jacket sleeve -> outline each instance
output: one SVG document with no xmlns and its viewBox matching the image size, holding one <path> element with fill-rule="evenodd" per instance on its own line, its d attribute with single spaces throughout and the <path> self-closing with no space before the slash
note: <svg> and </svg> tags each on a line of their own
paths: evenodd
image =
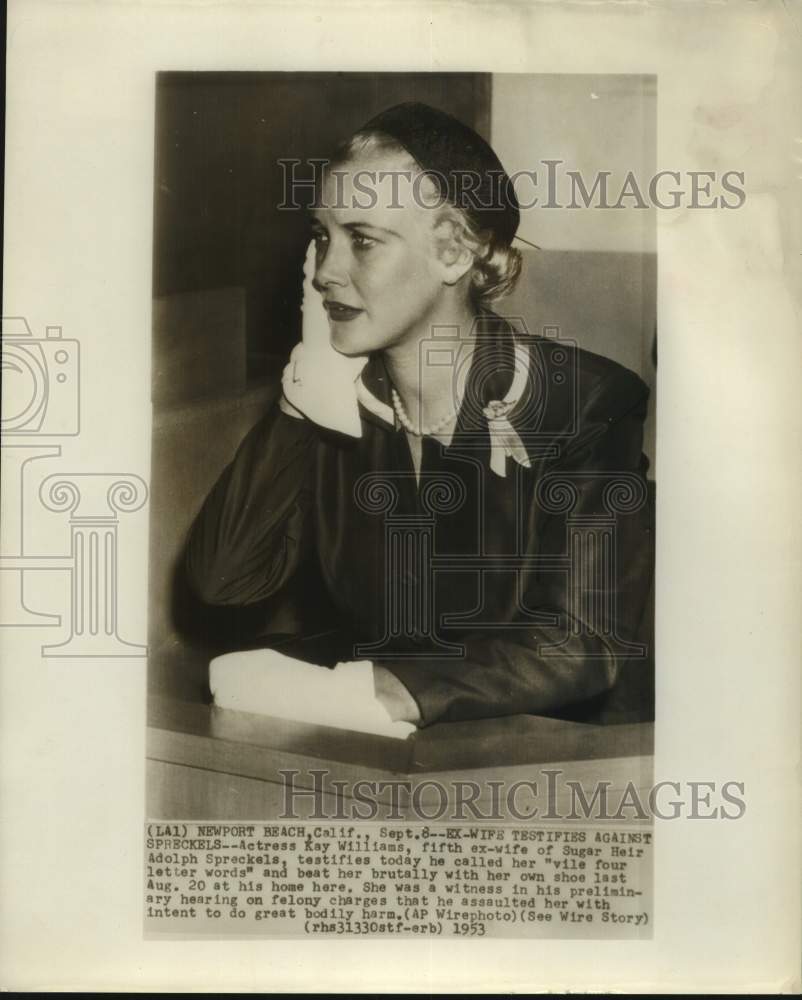
<svg viewBox="0 0 802 1000">
<path fill-rule="evenodd" d="M 210 605 L 248 605 L 270 597 L 288 581 L 302 561 L 310 543 L 308 524 L 311 515 L 316 433 L 313 423 L 286 415 L 275 402 L 268 415 L 247 434 L 230 465 L 225 469 L 204 503 L 192 527 L 187 544 L 185 568 L 190 586 L 201 600 Z"/>
<path fill-rule="evenodd" d="M 611 691 L 619 675 L 621 644 L 585 627 L 577 615 L 611 596 L 602 583 L 600 548 L 591 547 L 581 573 L 552 572 L 534 573 L 523 599 L 526 611 L 550 614 L 555 624 L 518 628 L 500 628 L 464 637 L 464 658 L 382 661 L 408 689 L 419 707 L 423 726 L 436 721 L 453 721 L 516 714 L 550 714 Z M 616 472 L 636 475 L 646 496 L 645 461 L 640 450 L 649 389 L 633 374 L 620 368 L 585 404 L 578 435 L 560 458 L 540 467 L 537 473 L 574 484 L 575 498 L 571 512 L 576 517 L 606 514 L 605 489 Z M 649 586 L 649 519 L 646 507 L 618 518 L 614 587 L 617 609 L 614 632 L 619 636 L 635 637 Z M 566 553 L 567 516 L 538 510 L 530 511 L 528 553 L 537 555 Z"/>
</svg>

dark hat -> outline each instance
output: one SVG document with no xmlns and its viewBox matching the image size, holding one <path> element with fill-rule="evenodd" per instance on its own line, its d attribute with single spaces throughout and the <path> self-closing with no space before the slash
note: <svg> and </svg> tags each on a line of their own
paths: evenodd
<svg viewBox="0 0 802 1000">
<path fill-rule="evenodd" d="M 501 243 L 509 245 L 515 235 L 520 219 L 519 205 L 511 182 L 494 150 L 477 132 L 446 112 L 419 102 L 406 102 L 387 109 L 370 120 L 359 132 L 381 132 L 393 138 L 408 151 L 436 185 L 441 196 L 466 212 L 479 229 L 491 231 Z"/>
</svg>

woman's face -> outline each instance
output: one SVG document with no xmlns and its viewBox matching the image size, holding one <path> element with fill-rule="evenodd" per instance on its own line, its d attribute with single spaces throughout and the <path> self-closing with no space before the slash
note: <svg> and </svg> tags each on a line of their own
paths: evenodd
<svg viewBox="0 0 802 1000">
<path fill-rule="evenodd" d="M 436 247 L 434 227 L 435 211 L 415 202 L 423 199 L 410 180 L 411 168 L 409 161 L 390 154 L 358 160 L 338 168 L 339 176 L 328 174 L 321 189 L 321 206 L 313 211 L 313 232 L 317 247 L 314 286 L 321 292 L 329 318 L 332 346 L 345 355 L 361 355 L 389 348 L 428 330 L 427 322 L 445 289 L 443 267 Z"/>
</svg>

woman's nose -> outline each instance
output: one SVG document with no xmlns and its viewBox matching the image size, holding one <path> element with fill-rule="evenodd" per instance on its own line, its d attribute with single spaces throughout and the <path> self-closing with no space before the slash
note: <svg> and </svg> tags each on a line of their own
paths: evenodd
<svg viewBox="0 0 802 1000">
<path fill-rule="evenodd" d="M 345 255 L 341 249 L 336 248 L 333 244 L 329 244 L 322 252 L 322 256 L 318 258 L 317 264 L 313 281 L 313 286 L 319 292 L 323 292 L 326 288 L 334 285 L 342 287 L 348 283 L 347 270 Z"/>
</svg>

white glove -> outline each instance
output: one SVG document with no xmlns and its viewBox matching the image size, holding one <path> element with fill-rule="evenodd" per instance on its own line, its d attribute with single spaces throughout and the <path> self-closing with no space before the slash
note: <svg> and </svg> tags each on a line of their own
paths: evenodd
<svg viewBox="0 0 802 1000">
<path fill-rule="evenodd" d="M 362 437 L 355 382 L 367 361 L 367 356 L 349 357 L 339 353 L 331 345 L 328 318 L 320 296 L 312 286 L 315 258 L 315 249 L 313 241 L 307 251 L 304 266 L 304 279 L 302 340 L 293 350 L 282 377 L 282 386 L 285 400 L 302 415 L 322 426 L 356 437 Z M 281 407 L 294 416 L 285 406 Z"/>
<path fill-rule="evenodd" d="M 376 697 L 372 664 L 368 661 L 339 663 L 333 671 L 293 658 L 271 649 L 261 649 L 224 654 L 210 661 L 209 683 L 215 705 L 222 708 L 404 739 L 416 728 L 410 723 L 392 720 L 386 706 Z"/>
</svg>

